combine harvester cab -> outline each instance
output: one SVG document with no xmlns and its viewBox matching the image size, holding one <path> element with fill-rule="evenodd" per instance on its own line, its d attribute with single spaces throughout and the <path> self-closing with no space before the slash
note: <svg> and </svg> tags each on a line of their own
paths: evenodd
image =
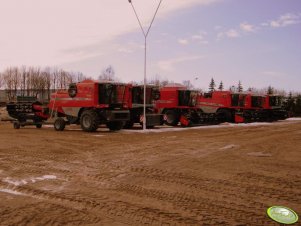
<svg viewBox="0 0 301 226">
<path fill-rule="evenodd" d="M 144 86 L 142 85 L 136 85 L 132 87 L 131 88 L 130 97 L 128 98 L 129 102 L 128 107 L 129 105 L 130 113 L 130 120 L 125 123 L 127 124 L 123 127 L 128 129 L 133 127 L 134 123 L 139 123 L 143 126 L 144 108 L 143 110 L 144 104 Z M 162 119 L 162 115 L 156 112 L 155 107 L 155 101 L 159 99 L 160 98 L 160 94 L 159 90 L 156 86 L 148 85 L 146 87 L 146 123 L 147 123 L 146 127 L 148 128 L 152 128 L 161 124 Z"/>
<path fill-rule="evenodd" d="M 283 107 L 283 97 L 279 95 L 275 95 L 269 94 L 271 95 L 266 95 L 265 100 L 263 107 L 263 114 L 264 116 L 268 121 L 283 120 L 287 118 L 288 118 L 288 113 Z"/>
<path fill-rule="evenodd" d="M 243 113 L 246 105 L 246 94 L 242 93 L 234 93 L 230 91 L 213 91 L 213 92 L 202 94 L 198 100 L 198 107 L 202 113 L 203 121 L 212 122 L 212 121 L 219 122 L 234 122 L 241 123 L 245 121 Z"/>
<path fill-rule="evenodd" d="M 163 114 L 163 123 L 172 126 L 176 126 L 179 122 L 183 126 L 191 126 L 200 123 L 201 118 L 198 111 L 197 104 L 197 100 L 200 92 L 193 90 L 189 90 L 185 87 L 181 86 L 172 86 L 170 87 L 164 87 L 160 89 L 160 99 L 156 101 L 156 108 L 159 113 Z"/>
<path fill-rule="evenodd" d="M 60 131 L 64 130 L 66 124 L 80 124 L 82 129 L 87 132 L 92 132 L 96 131 L 100 124 L 104 124 L 111 130 L 120 130 L 129 119 L 130 115 L 128 108 L 128 102 L 130 86 L 125 84 L 115 83 L 103 83 L 87 80 L 76 84 L 70 84 L 68 91 L 59 91 L 51 95 L 51 99 L 49 105 L 49 111 L 52 117 L 56 117 L 54 124 L 55 130 Z"/>
<path fill-rule="evenodd" d="M 27 125 L 34 125 L 38 128 L 41 128 L 44 121 L 48 119 L 49 115 L 48 114 L 48 109 L 39 102 L 38 102 L 36 97 L 26 96 L 18 96 L 16 102 L 11 102 L 6 105 L 6 107 L 8 114 L 13 118 L 17 120 L 13 122 L 14 129 L 18 129 Z"/>
</svg>

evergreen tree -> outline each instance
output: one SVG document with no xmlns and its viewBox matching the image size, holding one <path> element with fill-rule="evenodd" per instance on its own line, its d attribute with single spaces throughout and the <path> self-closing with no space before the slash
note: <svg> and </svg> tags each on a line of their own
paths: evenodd
<svg viewBox="0 0 301 226">
<path fill-rule="evenodd" d="M 243 88 L 240 80 L 239 79 L 238 87 L 237 88 L 238 92 L 242 92 L 243 90 Z"/>
<path fill-rule="evenodd" d="M 209 86 L 209 91 L 212 92 L 215 90 L 215 85 L 216 87 L 214 79 L 212 78 L 210 83 Z"/>
<path fill-rule="evenodd" d="M 223 83 L 221 80 L 218 90 L 219 89 L 221 91 L 223 91 L 224 88 Z"/>
<path fill-rule="evenodd" d="M 294 112 L 296 116 L 300 116 L 301 114 L 301 95 L 298 95 L 296 98 L 295 108 L 295 112 Z"/>
<path fill-rule="evenodd" d="M 285 106 L 286 104 L 285 109 L 291 114 L 289 115 L 294 115 L 295 111 L 295 102 L 294 98 L 292 94 L 292 92 L 290 92 L 287 100 Z"/>
</svg>

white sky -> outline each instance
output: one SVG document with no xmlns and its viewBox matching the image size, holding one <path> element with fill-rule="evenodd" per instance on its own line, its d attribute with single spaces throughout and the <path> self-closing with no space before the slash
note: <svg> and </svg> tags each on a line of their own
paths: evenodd
<svg viewBox="0 0 301 226">
<path fill-rule="evenodd" d="M 235 85 L 241 80 L 245 90 L 249 87 L 263 88 L 271 85 L 276 88 L 299 91 L 301 70 L 299 59 L 301 55 L 301 0 L 295 0 L 187 0 L 163 0 L 162 4 L 148 39 L 147 73 L 149 79 L 157 76 L 178 82 L 185 80 L 191 80 L 196 87 L 206 89 L 213 76 L 217 84 L 222 80 L 225 88 Z M 143 78 L 143 37 L 131 6 L 127 0 L 0 0 L 0 72 L 10 66 L 53 66 L 70 71 L 80 71 L 89 76 L 96 78 L 106 66 L 112 65 L 118 78 L 125 82 L 132 81 L 140 82 Z M 147 27 L 160 0 L 132 0 L 135 7 L 144 25 Z"/>
<path fill-rule="evenodd" d="M 91 51 L 91 53 L 78 52 L 74 54 L 73 50 L 98 43 L 107 42 L 119 35 L 125 34 L 138 28 L 137 22 L 130 5 L 127 0 L 30 0 L 0 0 L 0 25 L 1 29 L 0 42 L 0 70 L 8 66 L 15 65 L 37 65 L 41 66 L 52 65 L 58 65 L 102 54 Z M 165 0 L 158 16 L 162 18 L 169 13 L 185 7 L 189 7 L 195 4 L 207 4 L 215 0 Z M 160 1 L 141 0 L 133 1 L 135 7 L 143 22 L 147 24 L 151 18 L 159 2 Z"/>
</svg>

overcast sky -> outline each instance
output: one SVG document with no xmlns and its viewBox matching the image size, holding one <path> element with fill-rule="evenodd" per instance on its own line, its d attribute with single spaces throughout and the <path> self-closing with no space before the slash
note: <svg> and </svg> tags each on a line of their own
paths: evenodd
<svg viewBox="0 0 301 226">
<path fill-rule="evenodd" d="M 239 79 L 245 88 L 252 87 L 261 88 L 270 85 L 288 90 L 301 91 L 301 0 L 163 0 L 160 10 L 148 38 L 148 46 L 147 75 L 149 79 L 157 77 L 178 82 L 189 79 L 197 87 L 206 89 L 212 76 L 218 84 L 222 80 L 227 88 L 232 85 L 237 85 Z M 96 78 L 107 65 L 112 65 L 118 78 L 125 82 L 143 80 L 144 40 L 137 21 L 128 0 L 0 0 L 0 71 L 10 66 L 54 66 L 72 71 L 81 71 L 85 74 Z M 147 27 L 160 0 L 132 0 L 144 26 Z"/>
</svg>

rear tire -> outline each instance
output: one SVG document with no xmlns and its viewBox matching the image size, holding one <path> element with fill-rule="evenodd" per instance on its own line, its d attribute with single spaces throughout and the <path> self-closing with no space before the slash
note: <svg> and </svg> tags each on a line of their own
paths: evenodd
<svg viewBox="0 0 301 226">
<path fill-rule="evenodd" d="M 110 130 L 111 131 L 116 131 L 121 130 L 123 126 L 123 122 L 116 121 L 114 122 L 109 122 L 108 121 L 107 126 Z"/>
<path fill-rule="evenodd" d="M 94 132 L 98 129 L 99 123 L 98 115 L 96 111 L 92 110 L 85 110 L 81 115 L 80 120 L 80 124 L 83 131 L 90 132 Z"/>
<path fill-rule="evenodd" d="M 63 131 L 65 128 L 65 124 L 66 126 L 65 120 L 62 118 L 57 118 L 54 123 L 54 129 L 57 131 Z"/>
<path fill-rule="evenodd" d="M 169 125 L 170 126 L 175 126 L 177 125 L 179 121 L 179 117 L 178 113 L 174 110 L 167 110 L 165 113 L 166 121 L 165 119 L 165 124 Z"/>
</svg>

